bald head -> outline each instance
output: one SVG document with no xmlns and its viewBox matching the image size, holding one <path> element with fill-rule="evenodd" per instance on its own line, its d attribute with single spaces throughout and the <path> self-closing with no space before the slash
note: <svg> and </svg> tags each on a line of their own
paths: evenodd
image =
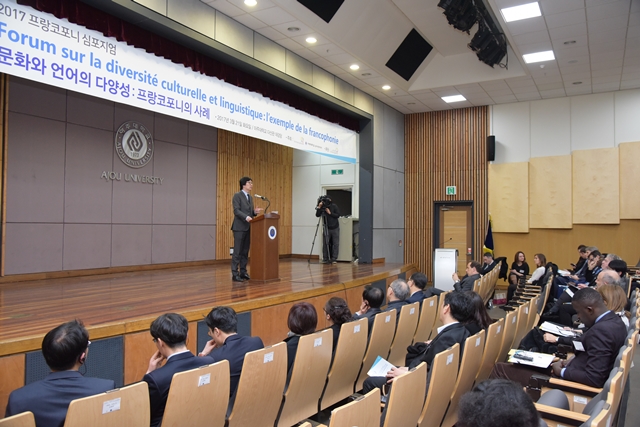
<svg viewBox="0 0 640 427">
<path fill-rule="evenodd" d="M 612 270 L 602 270 L 598 275 L 596 279 L 596 289 L 603 285 L 614 285 L 618 284 L 618 281 L 620 277 L 616 271 Z"/>
</svg>

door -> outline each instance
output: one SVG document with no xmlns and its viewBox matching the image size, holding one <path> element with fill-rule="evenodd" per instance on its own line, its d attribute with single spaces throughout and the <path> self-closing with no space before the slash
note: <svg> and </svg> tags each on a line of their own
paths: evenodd
<svg viewBox="0 0 640 427">
<path fill-rule="evenodd" d="M 458 257 L 457 270 L 459 277 L 464 277 L 466 266 L 473 258 L 473 211 L 471 202 L 464 203 L 448 204 L 444 203 L 436 205 L 438 222 L 436 230 L 436 240 L 438 248 L 452 248 L 458 250 Z"/>
</svg>

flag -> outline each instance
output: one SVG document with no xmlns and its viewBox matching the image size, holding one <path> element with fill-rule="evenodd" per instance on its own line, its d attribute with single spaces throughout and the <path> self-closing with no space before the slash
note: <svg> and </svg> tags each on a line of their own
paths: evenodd
<svg viewBox="0 0 640 427">
<path fill-rule="evenodd" d="M 487 231 L 484 242 L 483 249 L 483 254 L 488 252 L 489 254 L 490 252 L 493 257 L 494 253 L 494 245 L 492 231 L 491 222 L 491 218 L 489 215 L 489 221 Z"/>
</svg>

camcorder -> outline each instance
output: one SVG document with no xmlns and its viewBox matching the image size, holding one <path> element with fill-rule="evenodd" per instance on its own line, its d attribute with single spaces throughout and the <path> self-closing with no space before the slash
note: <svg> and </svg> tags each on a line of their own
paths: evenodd
<svg viewBox="0 0 640 427">
<path fill-rule="evenodd" d="M 326 208 L 330 206 L 332 202 L 331 198 L 329 196 L 325 195 L 321 195 L 317 200 L 317 202 L 316 206 L 321 205 L 320 208 Z"/>
</svg>

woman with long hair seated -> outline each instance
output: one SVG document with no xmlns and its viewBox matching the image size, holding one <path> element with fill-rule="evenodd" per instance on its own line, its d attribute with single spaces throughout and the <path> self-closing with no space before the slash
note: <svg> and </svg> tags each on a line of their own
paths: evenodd
<svg viewBox="0 0 640 427">
<path fill-rule="evenodd" d="M 475 292 L 471 291 L 472 292 L 467 292 L 474 310 L 470 320 L 464 325 L 471 335 L 473 335 L 484 329 L 488 328 L 493 322 L 487 311 L 486 307 L 481 296 Z"/>
<path fill-rule="evenodd" d="M 536 266 L 536 269 L 531 276 L 527 281 L 528 284 L 533 284 L 540 285 L 538 282 L 544 275 L 546 269 L 545 267 L 547 263 L 546 258 L 544 254 L 539 253 L 534 255 L 534 262 Z"/>
</svg>

